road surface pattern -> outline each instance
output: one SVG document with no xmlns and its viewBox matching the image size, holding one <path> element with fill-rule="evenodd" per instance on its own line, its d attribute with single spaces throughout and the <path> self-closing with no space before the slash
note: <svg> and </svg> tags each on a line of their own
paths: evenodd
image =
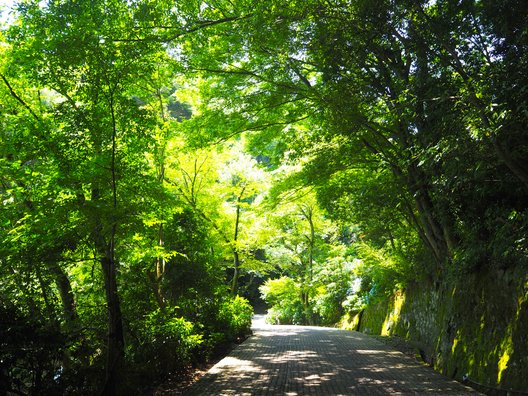
<svg viewBox="0 0 528 396">
<path fill-rule="evenodd" d="M 262 396 L 267 395 L 301 396 L 308 395 L 369 395 L 478 395 L 479 393 L 439 374 L 400 352 L 394 350 L 375 339 L 360 333 L 338 329 L 300 326 L 275 326 L 265 325 L 262 315 L 253 322 L 254 335 L 236 348 L 225 358 L 218 363 L 184 394 L 187 396 L 240 395 Z"/>
</svg>

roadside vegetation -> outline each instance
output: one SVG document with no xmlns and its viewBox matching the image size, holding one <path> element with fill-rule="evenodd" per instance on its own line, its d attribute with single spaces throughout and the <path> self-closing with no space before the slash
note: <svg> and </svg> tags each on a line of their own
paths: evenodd
<svg viewBox="0 0 528 396">
<path fill-rule="evenodd" d="M 370 329 L 384 328 L 425 344 L 434 366 L 455 377 L 465 372 L 496 385 L 526 386 L 528 311 L 528 100 L 528 8 L 524 0 L 270 1 L 234 0 L 188 1 L 160 0 L 22 0 L 0 7 L 0 317 L 0 395 L 133 394 L 197 366 L 249 334 L 253 309 L 267 303 L 269 323 L 330 325 L 349 320 L 369 308 L 388 308 Z"/>
</svg>

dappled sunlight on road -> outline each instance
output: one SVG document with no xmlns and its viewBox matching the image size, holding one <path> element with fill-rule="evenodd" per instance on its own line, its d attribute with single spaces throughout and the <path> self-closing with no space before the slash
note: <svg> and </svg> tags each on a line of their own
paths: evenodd
<svg viewBox="0 0 528 396">
<path fill-rule="evenodd" d="M 222 360 L 222 366 L 215 366 L 208 372 L 212 374 L 217 374 L 223 370 L 228 369 L 235 372 L 239 371 L 250 372 L 259 372 L 263 371 L 263 368 L 259 366 L 248 360 L 244 360 L 229 356 Z"/>
<path fill-rule="evenodd" d="M 421 394 L 454 395 L 478 394 L 461 385 L 442 376 L 399 352 L 390 349 L 375 339 L 359 333 L 329 328 L 302 326 L 286 326 L 265 324 L 264 315 L 257 315 L 253 322 L 254 335 L 211 369 L 208 374 L 192 387 L 186 395 L 289 395 L 293 396 L 310 395 L 394 395 Z"/>
</svg>

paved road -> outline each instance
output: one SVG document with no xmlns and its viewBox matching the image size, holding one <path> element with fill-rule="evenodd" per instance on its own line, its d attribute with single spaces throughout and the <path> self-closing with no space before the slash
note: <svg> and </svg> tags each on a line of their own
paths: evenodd
<svg viewBox="0 0 528 396">
<path fill-rule="evenodd" d="M 478 395 L 478 393 L 437 373 L 407 356 L 391 349 L 375 339 L 360 333 L 336 329 L 300 326 L 274 326 L 266 325 L 261 316 L 256 318 L 253 325 L 254 335 L 236 348 L 225 358 L 218 363 L 187 392 L 185 396 L 242 395 L 261 396 L 268 395 L 300 396 L 309 395 L 369 395 Z"/>
</svg>

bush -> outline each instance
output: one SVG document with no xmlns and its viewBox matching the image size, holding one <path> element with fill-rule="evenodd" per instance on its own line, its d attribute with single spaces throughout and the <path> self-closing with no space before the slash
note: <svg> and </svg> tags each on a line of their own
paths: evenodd
<svg viewBox="0 0 528 396">
<path fill-rule="evenodd" d="M 351 294 L 346 296 L 346 298 L 342 305 L 346 312 L 346 313 L 350 314 L 354 314 L 359 312 L 363 310 L 366 306 L 365 298 L 357 294 Z"/>
<path fill-rule="evenodd" d="M 358 243 L 357 248 L 361 260 L 359 265 L 355 269 L 355 275 L 362 280 L 361 287 L 359 291 L 359 295 L 364 295 L 368 304 L 374 299 L 384 299 L 392 294 L 396 290 L 404 289 L 408 282 L 416 277 L 416 271 L 413 272 L 409 262 L 399 254 L 386 247 L 380 249 L 366 243 Z"/>
<path fill-rule="evenodd" d="M 266 322 L 272 324 L 305 324 L 305 314 L 304 309 L 300 300 L 280 307 L 271 307 L 268 311 L 266 318 Z"/>
<path fill-rule="evenodd" d="M 334 325 L 340 320 L 344 312 L 342 302 L 344 298 L 346 290 L 335 283 L 332 283 L 328 285 L 319 287 L 315 296 L 313 310 L 318 315 L 317 322 L 323 325 Z"/>
<path fill-rule="evenodd" d="M 304 322 L 304 311 L 302 302 L 300 297 L 301 293 L 299 286 L 289 277 L 282 277 L 280 278 L 267 280 L 260 288 L 263 299 L 272 307 L 268 311 L 266 322 L 274 324 L 299 324 Z"/>
<path fill-rule="evenodd" d="M 253 309 L 249 302 L 245 298 L 238 296 L 224 300 L 220 305 L 218 316 L 219 321 L 221 325 L 221 329 L 225 330 L 227 338 L 230 341 L 244 337 L 250 333 L 253 314 Z"/>
<path fill-rule="evenodd" d="M 132 355 L 133 360 L 141 364 L 146 371 L 156 372 L 162 375 L 175 371 L 180 370 L 191 363 L 198 348 L 203 342 L 203 335 L 196 332 L 195 325 L 181 317 L 177 317 L 175 313 L 176 309 L 174 306 L 162 309 L 157 309 L 146 316 L 137 339 L 138 343 L 137 347 L 130 351 Z"/>
</svg>

